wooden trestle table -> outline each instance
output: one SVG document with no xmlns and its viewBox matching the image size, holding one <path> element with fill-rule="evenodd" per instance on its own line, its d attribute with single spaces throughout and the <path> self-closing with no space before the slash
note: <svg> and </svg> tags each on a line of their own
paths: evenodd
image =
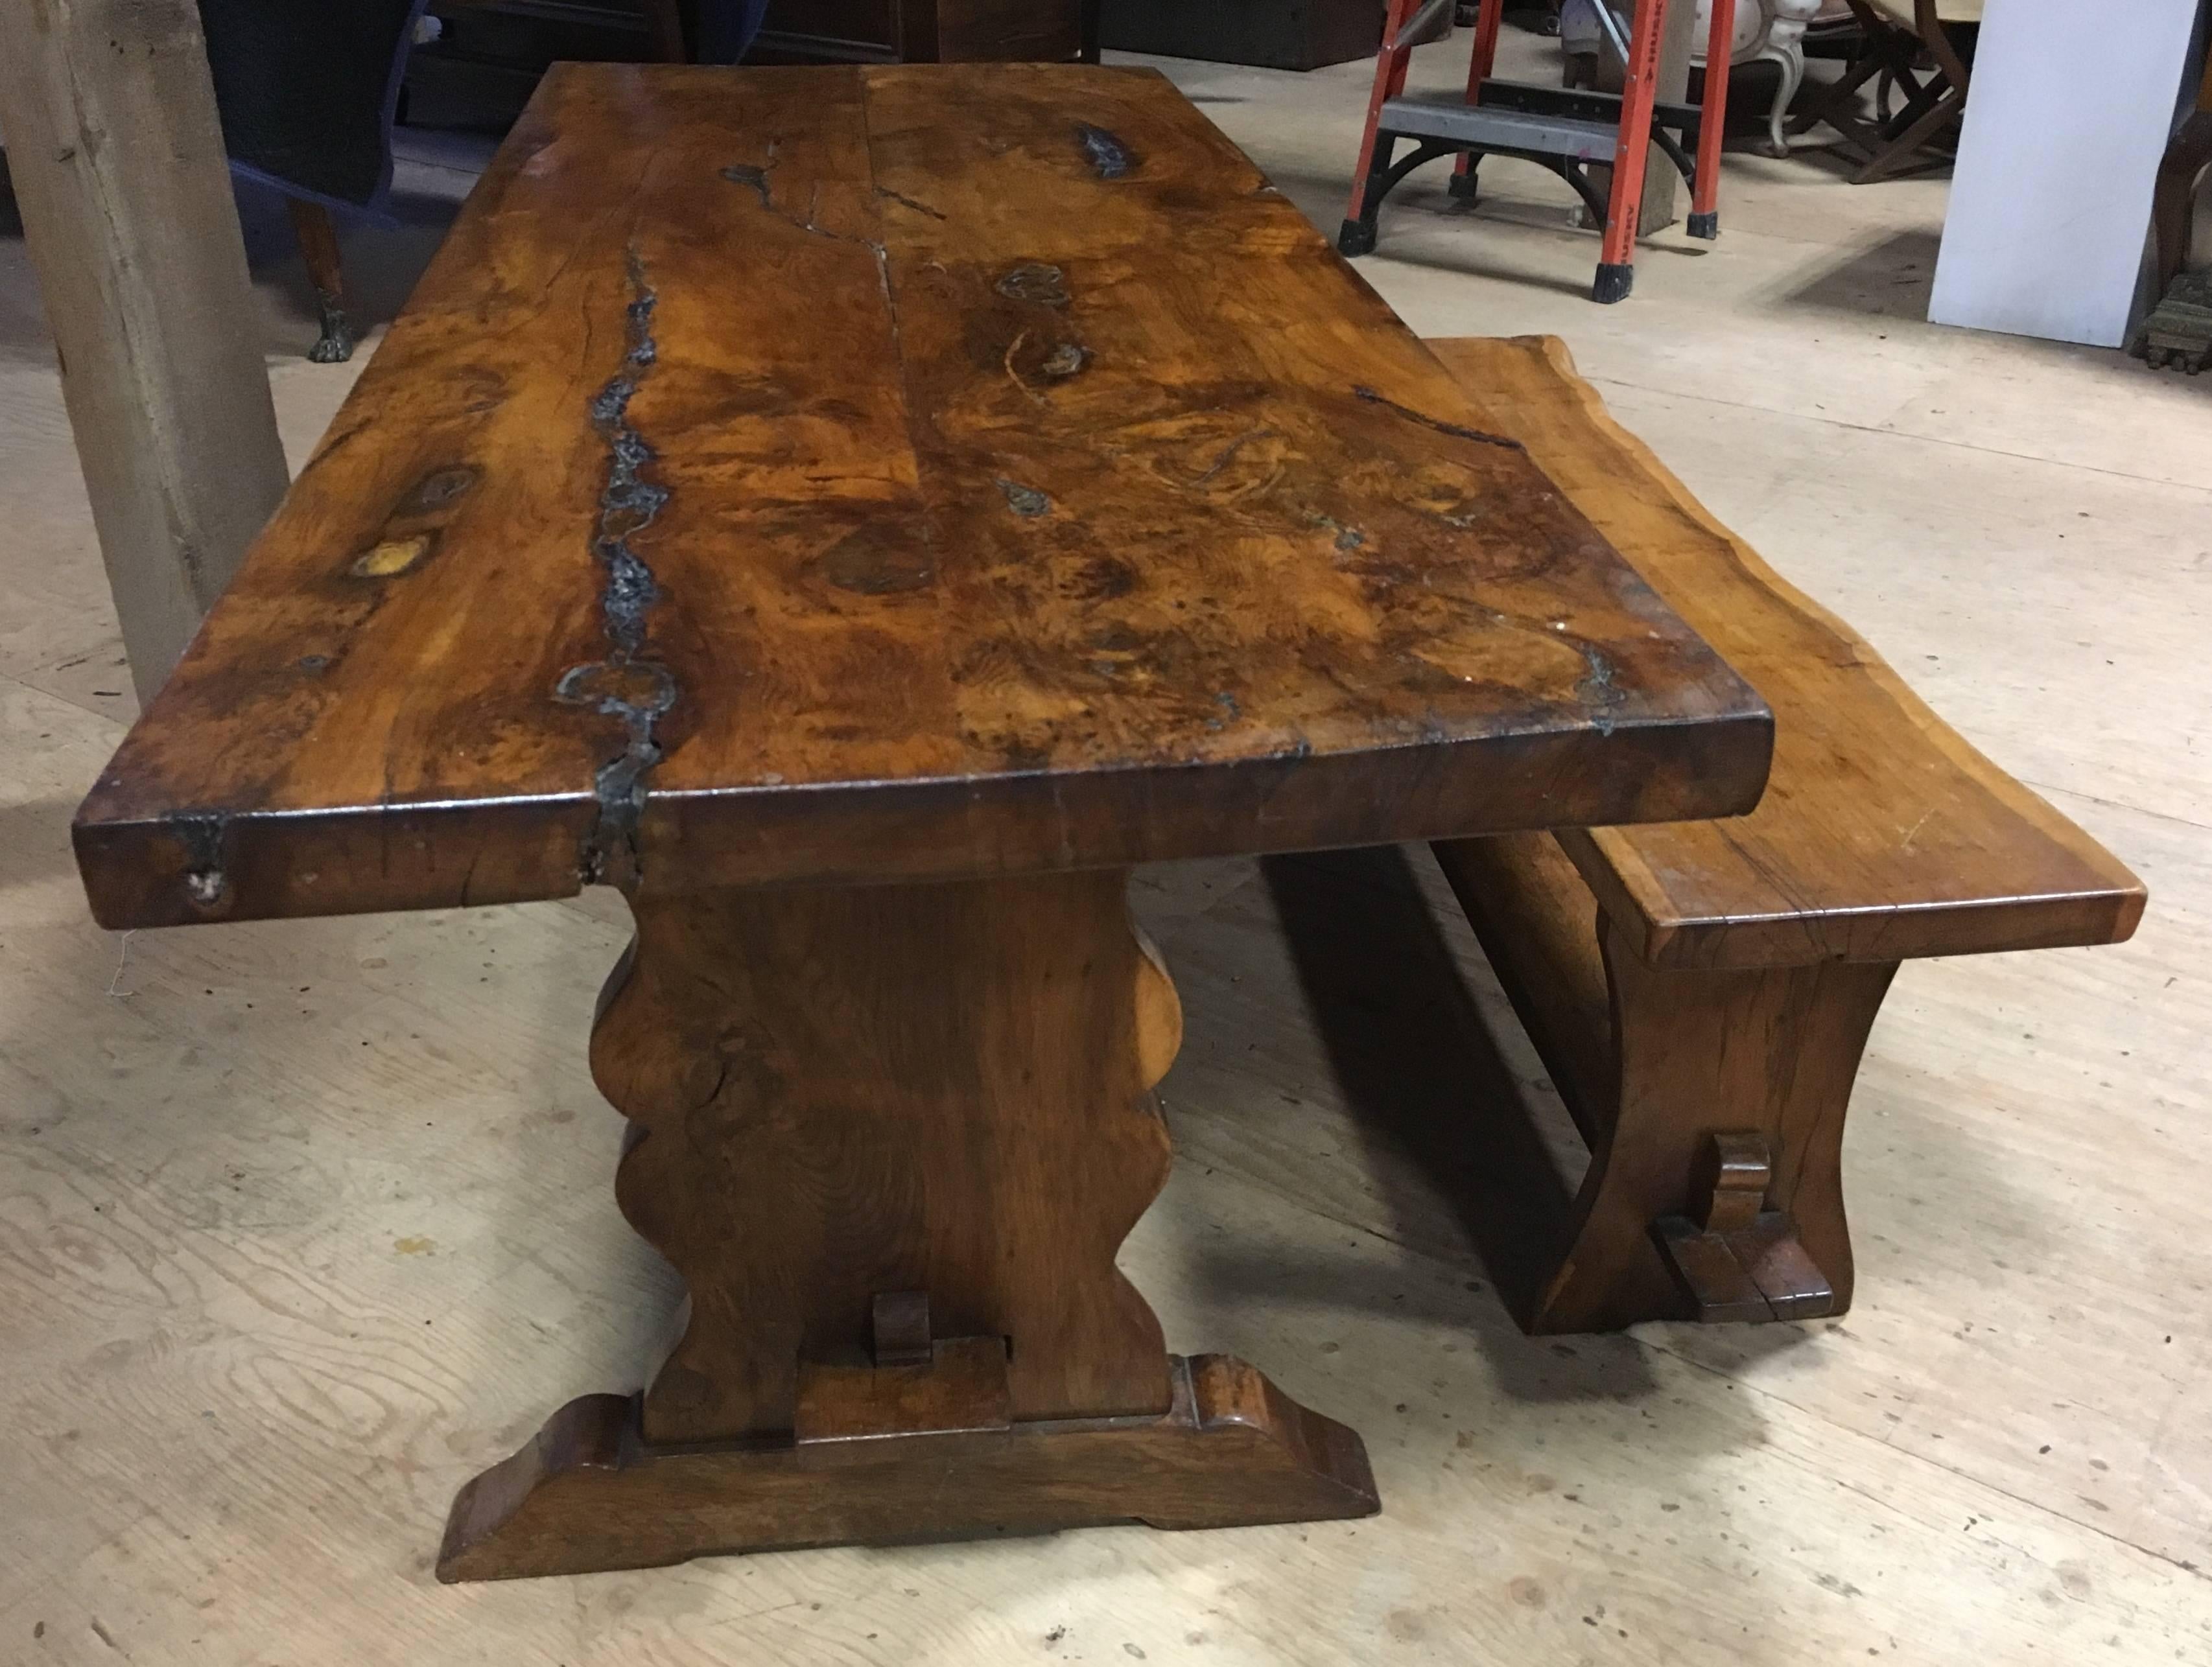
<svg viewBox="0 0 2212 1667">
<path fill-rule="evenodd" d="M 636 1567 L 719 1551 L 1055 1529 L 1115 1520 L 1190 1528 L 1364 1514 L 1377 1503 L 1360 1440 L 1227 1356 L 1174 1357 L 1115 1252 L 1167 1177 L 1170 1144 L 1151 1092 L 1179 1046 L 1176 993 L 1125 909 L 1128 867 L 1162 859 L 1741 813 L 1759 797 L 1772 738 L 1765 706 L 1618 558 L 1508 437 L 1482 432 L 1452 378 L 1238 150 L 1158 75 L 1069 65 L 728 70 L 562 65 L 549 76 L 230 590 L 82 807 L 75 841 L 96 916 L 112 928 L 521 902 L 617 885 L 637 922 L 591 1037 L 595 1079 L 632 1124 L 616 1179 L 621 1209 L 688 1282 L 689 1329 L 641 1395 L 586 1395 L 456 1500 L 438 1567 L 450 1579 Z"/>
</svg>

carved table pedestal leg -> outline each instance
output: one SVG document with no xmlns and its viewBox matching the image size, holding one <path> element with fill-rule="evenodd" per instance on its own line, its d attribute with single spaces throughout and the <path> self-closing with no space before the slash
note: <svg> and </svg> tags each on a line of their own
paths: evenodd
<svg viewBox="0 0 2212 1667">
<path fill-rule="evenodd" d="M 1129 922 L 1118 871 L 921 886 L 726 892 L 633 899 L 639 935 L 602 1001 L 592 1059 L 601 1088 L 634 1122 L 617 1182 L 623 1213 L 684 1273 L 690 1294 L 687 1332 L 641 1396 L 590 1395 L 558 1411 L 531 1445 L 464 1488 L 451 1514 L 438 1570 L 449 1581 L 655 1565 L 709 1553 L 1027 1532 L 1119 1521 L 1193 1528 L 1362 1515 L 1377 1508 L 1364 1452 L 1356 1434 L 1288 1400 L 1252 1367 L 1224 1356 L 1170 1357 L 1151 1308 L 1115 1267 L 1117 1247 L 1167 1179 L 1170 1146 L 1151 1092 L 1180 1043 L 1175 990 Z"/>
</svg>

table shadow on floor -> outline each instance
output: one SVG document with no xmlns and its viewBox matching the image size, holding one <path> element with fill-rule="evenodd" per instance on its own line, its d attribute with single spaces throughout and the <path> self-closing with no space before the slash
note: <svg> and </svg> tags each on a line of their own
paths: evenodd
<svg viewBox="0 0 2212 1667">
<path fill-rule="evenodd" d="M 1323 1045 L 1338 1102 L 1379 1193 L 1383 1218 L 1370 1229 L 1411 1246 L 1436 1245 L 1442 1232 L 1462 1238 L 1489 1275 L 1493 1292 L 1430 1319 L 1468 1326 L 1509 1394 L 1533 1399 L 1634 1396 L 1653 1386 L 1639 1350 L 1628 1338 L 1547 1339 L 1524 1337 L 1512 1316 L 1528 1308 L 1561 1244 L 1572 1205 L 1572 1178 L 1559 1172 L 1559 1109 L 1528 1093 L 1510 1064 L 1403 850 L 1385 848 L 1268 858 L 1261 870 L 1298 987 Z M 1291 1261 L 1214 1244 L 1205 1253 L 1205 1277 L 1218 1288 L 1272 1300 L 1359 1306 L 1401 1316 L 1407 1313 L 1406 1282 L 1345 1257 Z"/>
</svg>

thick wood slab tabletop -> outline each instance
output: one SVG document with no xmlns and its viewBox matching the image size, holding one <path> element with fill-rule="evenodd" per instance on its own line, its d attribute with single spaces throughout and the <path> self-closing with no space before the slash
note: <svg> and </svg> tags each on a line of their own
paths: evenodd
<svg viewBox="0 0 2212 1667">
<path fill-rule="evenodd" d="M 76 839 L 95 912 L 112 926 L 524 900 L 601 881 L 651 888 L 934 877 L 1741 812 L 1758 798 L 1771 743 L 1765 707 L 1632 573 L 1510 439 L 1486 433 L 1450 376 L 1228 140 L 1154 73 L 1063 65 L 726 70 L 564 65 L 550 75 L 228 593 L 82 808 Z"/>
<path fill-rule="evenodd" d="M 1616 425 L 1555 337 L 1445 339 L 1430 343 L 1492 425 L 1509 427 L 1607 536 L 1774 705 L 1778 734 L 1770 788 L 1753 815 L 1728 821 L 1561 831 L 1559 842 L 1614 921 L 1639 940 L 1644 960 L 1670 967 L 1774 967 L 1838 959 L 1864 961 L 2118 942 L 2132 934 L 2146 905 L 2143 883 L 2085 832 L 1983 755 L 1938 717 L 1851 627 L 1796 589 L 1710 514 L 1638 439 Z"/>
</svg>

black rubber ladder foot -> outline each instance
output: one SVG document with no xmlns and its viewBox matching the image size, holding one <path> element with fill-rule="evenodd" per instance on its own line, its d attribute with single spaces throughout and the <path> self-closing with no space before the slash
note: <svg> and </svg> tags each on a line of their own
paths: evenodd
<svg viewBox="0 0 2212 1667">
<path fill-rule="evenodd" d="M 1343 222 L 1336 244 L 1341 255 L 1348 257 L 1360 256 L 1371 252 L 1376 246 L 1377 233 L 1375 225 L 1347 218 Z"/>
<path fill-rule="evenodd" d="M 1601 304 L 1613 304 L 1626 299 L 1632 292 L 1634 270 L 1631 263 L 1601 263 L 1597 265 L 1591 292 L 1591 300 Z"/>
<path fill-rule="evenodd" d="M 1478 197 L 1479 187 L 1477 176 L 1472 173 L 1465 173 L 1455 172 L 1449 178 L 1447 191 L 1451 198 L 1472 203 Z"/>
<path fill-rule="evenodd" d="M 1688 215 L 1686 229 L 1689 236 L 1709 240 L 1716 239 L 1719 233 L 1719 217 L 1717 209 L 1701 213 L 1694 211 Z"/>
</svg>

